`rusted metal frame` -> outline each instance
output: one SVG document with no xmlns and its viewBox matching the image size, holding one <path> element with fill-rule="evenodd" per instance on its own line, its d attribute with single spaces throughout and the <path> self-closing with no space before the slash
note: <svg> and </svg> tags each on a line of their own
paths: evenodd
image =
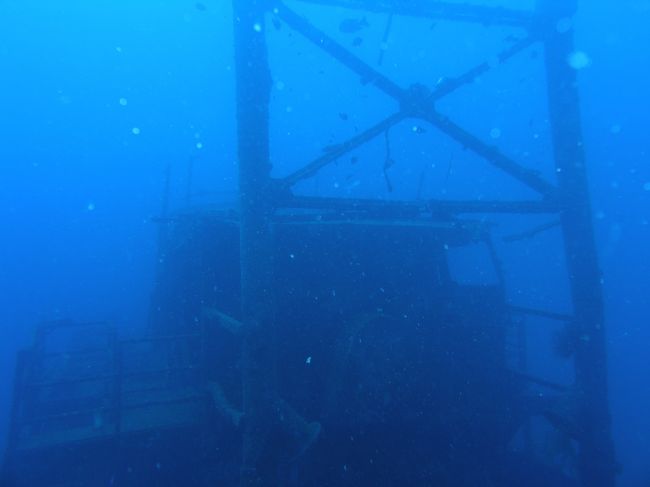
<svg viewBox="0 0 650 487">
<path fill-rule="evenodd" d="M 276 371 L 274 271 L 274 244 L 271 226 L 275 195 L 272 184 L 269 139 L 269 110 L 271 90 L 271 75 L 268 60 L 265 27 L 265 18 L 271 5 L 267 0 L 232 0 L 235 56 L 239 199 L 240 221 L 240 263 L 241 309 L 243 326 L 241 367 L 242 373 L 242 406 L 246 419 L 243 428 L 240 487 L 263 487 L 277 485 L 275 474 L 260 463 L 270 433 L 271 419 L 278 413 L 272 409 L 278 394 Z"/>
<path fill-rule="evenodd" d="M 298 170 L 285 177 L 280 179 L 280 183 L 284 189 L 304 179 L 311 177 L 322 168 L 354 149 L 364 144 L 391 127 L 408 118 L 407 112 L 398 112 L 360 134 L 338 145 L 331 151 Z M 484 62 L 457 77 L 448 79 L 438 85 L 426 99 L 427 102 L 433 102 L 451 93 L 461 87 L 472 82 L 477 78 L 492 69 L 490 63 Z M 507 50 L 498 55 L 499 62 L 503 63 L 535 42 L 535 38 L 529 36 L 517 43 Z"/>
<path fill-rule="evenodd" d="M 500 152 L 496 147 L 489 146 L 436 111 L 433 101 L 472 81 L 489 69 L 489 63 L 483 63 L 450 83 L 441 87 L 439 92 L 435 91 L 422 97 L 414 96 L 407 90 L 403 89 L 363 61 L 351 53 L 329 36 L 314 26 L 307 20 L 281 4 L 275 10 L 277 15 L 295 30 L 299 32 L 318 47 L 322 49 L 361 77 L 363 81 L 370 83 L 399 102 L 402 107 L 403 117 L 416 116 L 424 119 L 436 126 L 442 131 L 487 160 L 493 165 L 546 197 L 554 196 L 555 188 L 534 172 L 520 165 Z M 505 61 L 534 42 L 534 38 L 528 37 L 500 55 Z M 342 150 L 339 154 L 331 158 L 324 156 L 306 167 L 318 168 L 305 173 L 311 175 L 349 150 Z M 294 183 L 308 176 L 299 177 L 294 173 L 288 177 Z"/>
<path fill-rule="evenodd" d="M 391 0 L 300 0 L 301 2 L 336 7 L 341 7 L 379 13 L 391 13 L 405 16 L 444 20 L 471 22 L 486 25 L 504 25 L 518 27 L 528 27 L 534 18 L 530 11 L 521 11 L 497 7 L 488 7 L 476 5 L 460 4 L 454 4 L 443 2 L 428 2 L 421 0 L 406 2 L 399 2 Z"/>
<path fill-rule="evenodd" d="M 558 20 L 572 17 L 577 9 L 577 0 L 538 0 L 539 24 L 543 30 L 549 113 L 558 183 L 565 208 L 561 215 L 566 261 L 575 319 L 572 323 L 581 337 L 577 344 L 574 359 L 575 383 L 579 404 L 575 420 L 579 422 L 582 433 L 579 439 L 578 469 L 583 485 L 591 487 L 614 487 L 617 470 L 608 397 L 607 356 L 603 292 L 593 225 L 581 121 L 580 106 L 576 71 L 566 61 L 575 49 L 573 30 L 559 32 L 556 28 Z"/>
</svg>

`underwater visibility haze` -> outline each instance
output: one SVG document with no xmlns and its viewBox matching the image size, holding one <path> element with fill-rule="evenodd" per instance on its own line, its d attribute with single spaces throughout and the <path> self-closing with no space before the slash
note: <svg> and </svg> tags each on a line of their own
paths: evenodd
<svg viewBox="0 0 650 487">
<path fill-rule="evenodd" d="M 650 300 L 650 99 L 650 2 L 646 0 L 189 0 L 155 1 L 1 0 L 0 5 L 0 471 L 0 486 L 549 486 L 650 487 Z"/>
</svg>

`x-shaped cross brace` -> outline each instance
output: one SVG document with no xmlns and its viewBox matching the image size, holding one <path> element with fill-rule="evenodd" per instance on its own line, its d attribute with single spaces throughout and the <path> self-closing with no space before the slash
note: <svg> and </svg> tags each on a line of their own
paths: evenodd
<svg viewBox="0 0 650 487">
<path fill-rule="evenodd" d="M 273 10 L 274 14 L 303 36 L 357 74 L 365 84 L 371 84 L 397 101 L 401 107 L 397 112 L 361 133 L 335 146 L 329 151 L 301 168 L 279 180 L 281 188 L 286 191 L 302 180 L 311 177 L 321 169 L 342 156 L 364 144 L 407 118 L 415 117 L 425 120 L 465 147 L 485 159 L 495 167 L 506 173 L 540 194 L 545 201 L 556 200 L 557 188 L 534 171 L 521 165 L 500 151 L 494 146 L 488 145 L 441 113 L 435 107 L 436 102 L 461 87 L 472 82 L 492 68 L 492 64 L 486 61 L 472 68 L 458 77 L 446 79 L 431 90 L 423 85 L 414 85 L 407 89 L 401 87 L 349 51 L 305 19 L 280 2 Z M 498 55 L 499 64 L 505 62 L 537 41 L 538 37 L 530 34 Z"/>
</svg>

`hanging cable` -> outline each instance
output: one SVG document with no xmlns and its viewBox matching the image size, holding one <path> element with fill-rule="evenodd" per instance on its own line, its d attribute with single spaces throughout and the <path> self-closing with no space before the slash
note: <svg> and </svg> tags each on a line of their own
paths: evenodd
<svg viewBox="0 0 650 487">
<path fill-rule="evenodd" d="M 390 34 L 392 28 L 393 14 L 391 13 L 388 17 L 384 33 L 380 47 L 380 51 L 378 59 L 378 65 L 381 66 L 383 62 L 384 56 L 387 49 L 387 45 Z"/>
</svg>

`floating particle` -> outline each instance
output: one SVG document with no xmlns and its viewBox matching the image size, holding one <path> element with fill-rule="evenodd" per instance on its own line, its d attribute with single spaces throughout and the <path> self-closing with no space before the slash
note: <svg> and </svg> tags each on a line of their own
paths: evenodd
<svg viewBox="0 0 650 487">
<path fill-rule="evenodd" d="M 589 67 L 591 64 L 591 60 L 587 54 L 583 51 L 578 50 L 570 54 L 567 60 L 570 67 L 576 70 L 580 70 Z"/>
<path fill-rule="evenodd" d="M 123 50 L 120 46 L 116 46 L 115 48 L 116 52 L 121 53 L 123 52 Z"/>
<path fill-rule="evenodd" d="M 646 182 L 645 182 L 643 186 L 644 191 L 649 191 L 650 193 L 650 181 Z"/>
<path fill-rule="evenodd" d="M 133 127 L 131 131 L 133 135 L 140 135 L 141 131 L 140 128 L 136 127 Z"/>
<path fill-rule="evenodd" d="M 309 365 L 310 365 L 312 361 L 312 357 L 310 356 L 308 356 L 305 361 L 306 364 Z"/>
<path fill-rule="evenodd" d="M 122 106 L 127 106 L 128 102 L 129 101 L 125 98 L 123 97 L 119 99 L 119 104 Z"/>
<path fill-rule="evenodd" d="M 260 23 L 255 23 L 253 26 L 253 30 L 258 33 L 262 31 L 262 27 Z"/>
<path fill-rule="evenodd" d="M 276 89 L 280 91 L 284 90 L 285 86 L 286 86 L 284 82 L 280 80 L 279 79 L 276 83 Z"/>
<path fill-rule="evenodd" d="M 89 202 L 87 206 L 87 211 L 94 211 L 95 209 L 96 208 L 94 203 L 93 202 Z"/>
<path fill-rule="evenodd" d="M 621 132 L 621 126 L 617 124 L 615 124 L 610 127 L 610 133 L 616 135 L 620 134 Z"/>
<path fill-rule="evenodd" d="M 500 138 L 502 133 L 500 128 L 492 128 L 490 132 L 490 137 L 493 139 L 498 139 Z"/>
<path fill-rule="evenodd" d="M 603 211 L 600 211 L 596 212 L 595 216 L 597 220 L 604 220 L 606 215 L 605 214 Z"/>
<path fill-rule="evenodd" d="M 197 142 L 196 144 L 196 148 L 200 150 L 201 148 L 202 150 L 203 146 L 202 142 Z"/>
</svg>

